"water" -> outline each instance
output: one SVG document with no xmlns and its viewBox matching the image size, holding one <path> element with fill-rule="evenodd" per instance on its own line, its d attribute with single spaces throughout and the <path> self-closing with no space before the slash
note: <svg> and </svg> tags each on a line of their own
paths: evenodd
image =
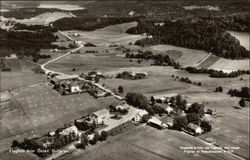
<svg viewBox="0 0 250 160">
<path fill-rule="evenodd" d="M 249 38 L 250 34 L 247 32 L 242 32 L 232 31 L 228 31 L 228 33 L 229 33 L 237 39 L 239 40 L 240 44 L 244 47 L 249 51 Z"/>
</svg>

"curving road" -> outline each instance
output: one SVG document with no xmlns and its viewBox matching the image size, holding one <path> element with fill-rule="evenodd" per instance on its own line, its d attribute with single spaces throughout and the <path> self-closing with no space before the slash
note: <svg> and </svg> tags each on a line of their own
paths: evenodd
<svg viewBox="0 0 250 160">
<path fill-rule="evenodd" d="M 82 48 L 83 46 L 82 44 L 76 41 L 76 42 L 79 46 L 78 48 L 74 49 L 73 50 L 68 52 L 65 54 L 53 59 L 48 61 L 45 63 L 41 65 L 41 69 L 45 71 L 46 74 L 50 72 L 52 73 L 63 74 L 64 74 L 64 73 L 53 71 L 46 68 L 44 67 L 50 63 L 55 61 L 68 55 L 71 54 L 71 53 L 76 51 Z M 60 31 L 57 31 L 67 37 L 72 41 L 74 41 L 71 37 L 64 33 Z"/>
<path fill-rule="evenodd" d="M 66 56 L 82 48 L 83 46 L 83 44 L 82 44 L 77 41 L 75 41 L 79 46 L 79 47 L 70 51 L 65 54 L 48 61 L 45 63 L 41 65 L 41 69 L 45 71 L 45 74 L 48 74 L 49 72 L 58 74 L 63 75 L 67 75 L 64 73 L 55 71 L 47 69 L 47 68 L 44 67 L 49 64 Z M 120 100 L 123 100 L 124 98 L 120 96 L 115 94 L 115 93 L 108 89 L 103 87 L 103 86 L 100 85 L 100 84 L 89 81 L 87 82 L 90 82 L 91 83 L 102 90 L 104 90 L 104 91 L 109 93 L 116 98 Z M 59 31 L 58 32 L 62 34 L 68 38 L 72 41 L 74 41 L 74 39 L 73 39 L 68 35 L 63 32 Z M 84 79 L 79 77 L 80 80 L 87 81 L 87 80 Z"/>
</svg>

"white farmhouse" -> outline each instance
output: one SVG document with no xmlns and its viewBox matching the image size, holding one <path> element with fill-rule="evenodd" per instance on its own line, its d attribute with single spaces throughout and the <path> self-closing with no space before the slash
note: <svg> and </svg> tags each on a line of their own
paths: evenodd
<svg viewBox="0 0 250 160">
<path fill-rule="evenodd" d="M 104 108 L 104 109 L 96 111 L 97 112 L 92 113 L 92 115 L 96 124 L 104 124 L 104 122 L 108 117 L 109 119 L 110 115 L 109 110 Z"/>
<path fill-rule="evenodd" d="M 135 122 L 141 122 L 143 116 L 148 114 L 149 113 L 145 110 L 140 110 L 142 111 L 137 112 L 134 118 Z"/>
<path fill-rule="evenodd" d="M 75 133 L 75 135 L 78 135 L 79 132 L 76 126 L 72 125 L 74 126 L 69 127 L 65 129 L 58 134 L 63 135 L 69 135 L 71 133 Z"/>
</svg>

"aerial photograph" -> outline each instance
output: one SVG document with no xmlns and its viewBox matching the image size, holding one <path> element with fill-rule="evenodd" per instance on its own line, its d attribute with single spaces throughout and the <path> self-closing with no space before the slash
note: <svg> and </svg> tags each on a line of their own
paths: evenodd
<svg viewBox="0 0 250 160">
<path fill-rule="evenodd" d="M 60 1 L 6 1 L 0 1 L 0 160 L 249 160 L 249 150 L 250 60 L 249 40 L 250 30 L 250 0 L 109 0 L 86 1 L 82 0 Z"/>
</svg>

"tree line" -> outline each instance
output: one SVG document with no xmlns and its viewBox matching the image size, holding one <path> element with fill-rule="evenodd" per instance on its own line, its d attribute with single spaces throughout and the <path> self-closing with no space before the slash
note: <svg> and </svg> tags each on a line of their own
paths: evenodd
<svg viewBox="0 0 250 160">
<path fill-rule="evenodd" d="M 174 66 L 175 68 L 179 68 L 181 67 L 179 63 L 174 61 L 173 59 L 170 59 L 168 55 L 163 55 L 159 54 L 155 55 L 150 51 L 140 51 L 140 49 L 138 54 L 128 53 L 126 53 L 125 57 L 128 58 L 144 59 L 146 60 L 153 59 L 154 61 L 155 62 L 151 65 L 165 66 L 169 65 L 170 66 Z"/>
<path fill-rule="evenodd" d="M 63 18 L 58 20 L 53 23 L 53 27 L 58 30 L 77 30 L 88 31 L 92 31 L 101 28 L 111 25 L 119 24 L 123 23 L 132 22 L 137 20 L 141 17 L 105 17 L 107 18 L 102 17 L 98 18 L 93 16 L 88 16 L 90 17 L 79 17 Z"/>
<path fill-rule="evenodd" d="M 164 21 L 164 26 L 155 25 L 154 21 L 140 19 L 138 22 L 138 26 L 128 29 L 126 33 L 135 34 L 141 34 L 146 33 L 152 36 L 151 38 L 147 38 L 136 41 L 135 44 L 141 46 L 161 44 L 168 44 L 173 45 L 195 49 L 199 49 L 204 50 L 211 52 L 220 57 L 235 59 L 238 58 L 250 58 L 250 52 L 240 45 L 239 41 L 228 33 L 227 34 L 226 30 L 221 27 L 215 23 L 208 23 L 207 21 L 199 20 L 195 22 L 181 21 Z"/>
<path fill-rule="evenodd" d="M 194 67 L 186 67 L 186 69 L 185 70 L 190 73 L 198 74 L 201 73 L 205 73 L 210 74 L 210 77 L 215 78 L 234 78 L 244 74 L 250 74 L 250 71 L 248 70 L 241 70 L 233 71 L 229 73 L 225 73 L 225 72 L 212 69 L 208 69 L 204 68 L 199 69 Z"/>
</svg>

